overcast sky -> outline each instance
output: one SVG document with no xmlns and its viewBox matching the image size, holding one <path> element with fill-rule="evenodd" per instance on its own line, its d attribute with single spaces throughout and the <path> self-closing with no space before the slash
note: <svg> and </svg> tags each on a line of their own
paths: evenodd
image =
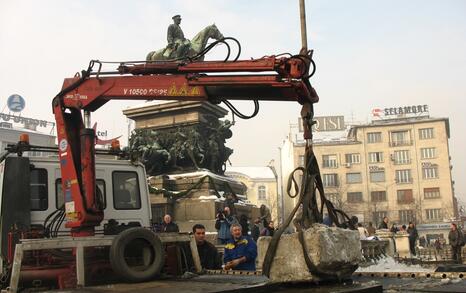
<svg viewBox="0 0 466 293">
<path fill-rule="evenodd" d="M 314 0 L 306 1 L 309 47 L 315 50 L 314 58 L 317 64 L 317 72 L 311 81 L 321 98 L 315 109 L 318 115 L 345 115 L 347 120 L 367 121 L 372 108 L 425 104 L 429 104 L 431 117 L 450 117 L 451 133 L 450 146 L 456 190 L 459 195 L 466 195 L 466 181 L 462 177 L 466 172 L 466 118 L 464 102 L 466 95 L 466 1 L 401 0 L 379 1 Z M 0 0 L 0 106 L 2 110 L 9 95 L 17 93 L 25 98 L 27 104 L 23 116 L 52 120 L 51 100 L 60 89 L 64 78 L 86 68 L 90 58 L 110 61 L 143 60 L 148 52 L 166 45 L 166 30 L 174 14 L 181 14 L 183 19 L 181 25 L 186 37 L 191 38 L 205 26 L 214 23 L 225 36 L 233 36 L 242 42 L 242 59 L 285 52 L 298 53 L 300 45 L 298 0 L 280 1 L 264 0 L 180 1 L 94 1 L 43 1 Z M 257 118 L 246 121 L 238 121 L 233 130 L 235 135 L 227 144 L 235 150 L 231 161 L 235 166 L 266 165 L 270 160 L 278 157 L 278 148 L 288 132 L 290 123 L 296 123 L 300 108 L 297 103 L 264 103 Z M 93 121 L 97 121 L 101 130 L 108 130 L 109 137 L 126 134 L 127 122 L 121 112 L 124 108 L 141 102 L 122 101 L 108 103 L 93 115 Z M 220 49 L 208 56 L 208 60 L 221 58 L 225 52 Z M 252 111 L 252 105 L 242 102 L 239 107 L 246 112 Z"/>
</svg>

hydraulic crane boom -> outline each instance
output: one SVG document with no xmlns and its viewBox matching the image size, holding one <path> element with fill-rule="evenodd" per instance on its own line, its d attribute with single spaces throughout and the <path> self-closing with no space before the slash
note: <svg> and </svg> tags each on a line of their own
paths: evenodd
<svg viewBox="0 0 466 293">
<path fill-rule="evenodd" d="M 103 218 L 102 201 L 96 193 L 95 180 L 95 134 L 90 123 L 90 113 L 96 110 L 111 99 L 144 100 L 185 100 L 208 101 L 215 103 L 225 100 L 245 100 L 296 101 L 306 107 L 318 101 L 318 97 L 307 78 L 311 60 L 310 55 L 298 56 L 278 58 L 274 56 L 251 60 L 229 61 L 211 61 L 187 63 L 165 62 L 138 64 L 121 64 L 117 72 L 92 72 L 93 61 L 87 71 L 83 71 L 81 76 L 65 79 L 62 90 L 53 100 L 53 111 L 56 119 L 63 187 L 65 198 L 66 226 L 70 228 L 73 236 L 86 236 L 94 234 L 94 227 L 99 225 Z M 247 72 L 255 72 L 255 74 L 244 74 Z M 218 75 L 224 73 L 229 75 Z"/>
</svg>

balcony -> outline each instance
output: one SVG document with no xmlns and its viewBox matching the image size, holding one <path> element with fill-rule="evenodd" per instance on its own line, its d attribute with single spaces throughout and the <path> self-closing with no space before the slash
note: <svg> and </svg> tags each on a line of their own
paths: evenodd
<svg viewBox="0 0 466 293">
<path fill-rule="evenodd" d="M 413 183 L 413 179 L 411 178 L 406 179 L 406 178 L 401 179 L 397 178 L 395 179 L 395 183 L 400 184 L 409 184 Z"/>
<path fill-rule="evenodd" d="M 393 141 L 389 143 L 390 147 L 407 146 L 409 146 L 413 144 L 413 141 L 411 140 L 402 140 L 400 141 Z"/>
<path fill-rule="evenodd" d="M 405 160 L 398 160 L 394 159 L 393 162 L 394 160 L 394 165 L 402 165 L 411 164 L 412 160 L 411 162 L 411 159 Z"/>
</svg>

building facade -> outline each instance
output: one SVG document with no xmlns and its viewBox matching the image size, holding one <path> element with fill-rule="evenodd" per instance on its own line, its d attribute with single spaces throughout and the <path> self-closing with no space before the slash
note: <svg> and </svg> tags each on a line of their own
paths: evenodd
<svg viewBox="0 0 466 293">
<path fill-rule="evenodd" d="M 37 131 L 33 129 L 24 128 L 15 126 L 11 123 L 1 122 L 0 125 L 0 154 L 4 151 L 8 144 L 16 144 L 19 140 L 21 134 L 26 133 L 29 137 L 29 141 L 31 145 L 46 146 L 56 146 L 55 140 L 55 136 Z M 31 156 L 47 156 L 50 154 L 36 151 L 32 151 L 27 153 L 26 155 Z"/>
<path fill-rule="evenodd" d="M 277 179 L 275 170 L 271 167 L 228 167 L 225 173 L 226 176 L 235 178 L 245 184 L 247 188 L 246 195 L 249 202 L 259 207 L 263 205 L 267 206 L 270 209 L 272 220 L 277 221 L 279 206 L 277 187 Z"/>
<path fill-rule="evenodd" d="M 347 128 L 345 138 L 314 142 L 314 151 L 319 164 L 326 195 L 337 207 L 352 215 L 356 215 L 360 222 L 379 224 L 386 215 L 392 223 L 401 225 L 413 221 L 419 224 L 428 223 L 439 223 L 454 220 L 457 216 L 454 195 L 448 140 L 450 136 L 448 118 L 431 118 L 424 116 L 381 120 L 359 125 L 354 125 Z M 286 186 L 287 177 L 293 168 L 304 165 L 305 143 L 288 139 L 284 143 L 281 154 L 283 181 Z M 294 206 L 293 200 L 284 195 L 285 216 Z"/>
</svg>

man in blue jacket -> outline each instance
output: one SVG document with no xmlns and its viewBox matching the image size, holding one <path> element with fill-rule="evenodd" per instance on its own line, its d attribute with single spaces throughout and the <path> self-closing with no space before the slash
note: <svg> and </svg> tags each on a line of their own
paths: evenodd
<svg viewBox="0 0 466 293">
<path fill-rule="evenodd" d="M 225 270 L 233 269 L 234 270 L 238 270 L 255 271 L 255 262 L 257 255 L 257 248 L 256 244 L 251 237 L 242 235 L 242 229 L 241 225 L 237 224 L 232 224 L 230 229 L 232 237 L 225 246 L 224 255 Z"/>
</svg>

